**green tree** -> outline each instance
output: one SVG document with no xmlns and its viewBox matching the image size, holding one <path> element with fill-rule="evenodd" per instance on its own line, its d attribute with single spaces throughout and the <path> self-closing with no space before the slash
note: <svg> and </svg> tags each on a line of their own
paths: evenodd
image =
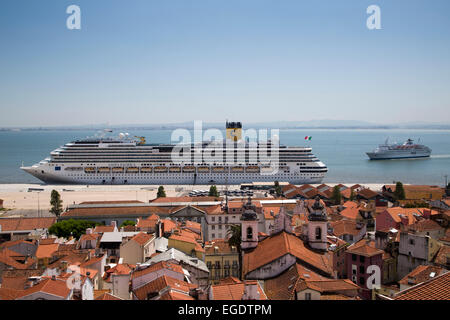
<svg viewBox="0 0 450 320">
<path fill-rule="evenodd" d="M 157 193 L 157 198 L 164 197 L 166 197 L 166 194 L 163 186 L 159 186 Z"/>
<path fill-rule="evenodd" d="M 72 236 L 78 240 L 81 236 L 81 235 L 85 234 L 87 228 L 92 228 L 101 224 L 96 222 L 83 220 L 77 220 L 72 219 L 68 220 L 64 220 L 56 223 L 52 225 L 49 229 L 49 233 L 57 236 L 58 237 L 68 238 Z"/>
<path fill-rule="evenodd" d="M 120 226 L 120 228 L 127 226 L 135 226 L 136 224 L 136 222 L 131 220 L 125 220 L 125 222 L 124 220 Z"/>
<path fill-rule="evenodd" d="M 218 197 L 219 197 L 219 194 L 216 186 L 215 185 L 211 185 L 209 191 L 209 196 Z"/>
<path fill-rule="evenodd" d="M 52 189 L 50 202 L 51 206 L 50 212 L 54 214 L 57 217 L 59 217 L 63 210 L 62 205 L 62 201 L 60 195 L 56 190 L 53 190 Z"/>
<path fill-rule="evenodd" d="M 349 197 L 350 201 L 356 200 L 355 199 L 355 194 L 353 189 L 351 189 L 350 198 Z"/>
<path fill-rule="evenodd" d="M 238 251 L 240 251 L 241 245 L 241 225 L 231 225 L 228 230 L 227 233 L 228 238 L 229 236 L 228 243 L 230 246 L 234 246 L 236 247 Z"/>
<path fill-rule="evenodd" d="M 405 198 L 405 193 L 403 185 L 401 182 L 397 182 L 396 185 L 395 191 L 394 192 L 394 196 L 395 200 L 404 200 Z"/>
<path fill-rule="evenodd" d="M 278 181 L 275 181 L 274 184 L 275 193 L 277 197 L 281 197 L 282 195 L 282 190 L 280 186 Z"/>
<path fill-rule="evenodd" d="M 335 187 L 334 185 L 333 191 L 331 197 L 331 199 L 335 205 L 337 205 L 341 204 L 342 194 L 341 196 L 340 188 L 337 184 Z"/>
</svg>

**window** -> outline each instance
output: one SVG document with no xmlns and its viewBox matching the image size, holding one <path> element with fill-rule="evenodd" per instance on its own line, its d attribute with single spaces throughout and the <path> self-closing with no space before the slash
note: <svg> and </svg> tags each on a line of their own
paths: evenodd
<svg viewBox="0 0 450 320">
<path fill-rule="evenodd" d="M 363 263 L 365 262 L 365 257 L 364 256 L 360 256 L 360 262 Z"/>
<path fill-rule="evenodd" d="M 410 245 L 414 245 L 414 239 L 409 239 L 409 243 Z"/>
<path fill-rule="evenodd" d="M 305 300 L 311 300 L 311 293 L 305 293 Z"/>
<path fill-rule="evenodd" d="M 356 260 L 357 256 L 354 254 L 352 254 L 352 261 L 356 261 L 357 259 Z"/>
<path fill-rule="evenodd" d="M 364 277 L 360 277 L 359 280 L 360 285 L 364 285 L 364 284 L 365 280 L 364 282 Z"/>
<path fill-rule="evenodd" d="M 211 228 L 211 230 L 215 230 L 215 225 L 212 225 Z"/>
<path fill-rule="evenodd" d="M 359 269 L 360 274 L 364 274 L 365 273 L 365 269 L 364 266 L 360 266 Z"/>
<path fill-rule="evenodd" d="M 322 231 L 320 227 L 316 227 L 315 234 L 316 232 L 316 240 L 320 240 L 322 237 Z"/>
<path fill-rule="evenodd" d="M 253 231 L 251 227 L 248 227 L 247 230 L 247 239 L 252 239 L 253 237 Z"/>
</svg>

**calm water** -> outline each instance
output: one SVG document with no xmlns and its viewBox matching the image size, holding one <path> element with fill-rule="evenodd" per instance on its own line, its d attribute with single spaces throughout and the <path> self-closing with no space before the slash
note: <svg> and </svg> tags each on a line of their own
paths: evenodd
<svg viewBox="0 0 450 320">
<path fill-rule="evenodd" d="M 302 146 L 308 145 L 312 147 L 315 154 L 328 166 L 329 170 L 324 182 L 361 183 L 389 183 L 395 180 L 407 183 L 444 185 L 444 174 L 450 174 L 450 131 L 438 130 L 326 130 L 322 129 L 310 130 L 291 129 L 293 130 L 280 130 L 280 139 L 282 144 Z M 65 130 L 43 131 L 0 131 L 0 183 L 35 183 L 40 181 L 19 169 L 23 161 L 24 165 L 31 165 L 49 156 L 50 151 L 72 140 L 94 135 L 95 131 Z M 365 153 L 373 149 L 379 144 L 384 142 L 387 137 L 392 141 L 404 142 L 408 137 L 417 141 L 419 137 L 422 143 L 433 149 L 431 159 L 369 161 Z M 140 130 L 129 132 L 133 135 L 141 135 L 146 137 L 148 143 L 169 143 L 172 130 Z M 307 135 L 312 136 L 312 140 L 307 142 L 303 139 Z"/>
</svg>

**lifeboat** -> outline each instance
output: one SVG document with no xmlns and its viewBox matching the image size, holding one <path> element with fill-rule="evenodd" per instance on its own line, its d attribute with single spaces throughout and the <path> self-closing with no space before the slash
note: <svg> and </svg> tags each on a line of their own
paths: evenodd
<svg viewBox="0 0 450 320">
<path fill-rule="evenodd" d="M 135 167 L 130 167 L 126 169 L 126 172 L 129 173 L 137 173 L 139 172 L 139 168 Z"/>
<path fill-rule="evenodd" d="M 95 173 L 96 171 L 94 167 L 85 167 L 84 169 L 85 173 Z"/>
<path fill-rule="evenodd" d="M 110 168 L 108 167 L 100 167 L 98 170 L 99 173 L 108 173 L 110 172 Z"/>
<path fill-rule="evenodd" d="M 112 172 L 117 173 L 122 173 L 124 170 L 124 168 L 120 167 L 114 167 L 113 169 L 112 167 Z"/>
<path fill-rule="evenodd" d="M 236 167 L 232 167 L 231 170 L 233 172 L 244 172 L 244 167 L 238 166 L 234 166 Z"/>
<path fill-rule="evenodd" d="M 177 166 L 173 167 L 171 167 L 169 168 L 169 172 L 175 172 L 173 173 L 181 172 L 181 168 Z"/>
<path fill-rule="evenodd" d="M 193 166 L 184 166 L 182 169 L 183 172 L 193 172 L 195 171 L 195 167 Z"/>
<path fill-rule="evenodd" d="M 152 171 L 152 167 L 141 167 L 141 173 L 151 173 Z"/>
<path fill-rule="evenodd" d="M 167 169 L 169 169 L 165 166 L 156 166 L 154 169 L 155 172 L 167 172 Z"/>
<path fill-rule="evenodd" d="M 259 172 L 259 167 L 257 166 L 247 166 L 246 168 L 246 172 L 250 172 L 252 173 Z"/>
<path fill-rule="evenodd" d="M 208 173 L 210 172 L 210 168 L 205 166 L 203 167 L 199 167 L 198 166 L 197 171 L 203 173 Z"/>
<path fill-rule="evenodd" d="M 212 170 L 214 172 L 225 172 L 225 167 L 221 166 L 216 166 L 218 167 L 213 167 Z"/>
</svg>

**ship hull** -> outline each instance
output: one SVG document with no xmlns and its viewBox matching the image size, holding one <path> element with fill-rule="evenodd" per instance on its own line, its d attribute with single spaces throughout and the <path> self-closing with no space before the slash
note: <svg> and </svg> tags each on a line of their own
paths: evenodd
<svg viewBox="0 0 450 320">
<path fill-rule="evenodd" d="M 371 152 L 367 152 L 369 153 L 366 153 L 370 160 L 386 160 L 405 159 L 412 159 L 429 158 L 431 154 L 384 154 Z"/>
<path fill-rule="evenodd" d="M 243 174 L 235 173 L 187 173 L 161 173 L 139 174 L 105 174 L 98 176 L 97 174 L 81 173 L 75 177 L 66 175 L 62 172 L 56 173 L 41 167 L 22 167 L 21 169 L 32 175 L 47 184 L 80 184 L 103 185 L 147 185 L 151 184 L 170 185 L 191 185 L 196 184 L 200 185 L 209 184 L 239 184 L 253 182 L 287 181 L 293 184 L 321 184 L 326 172 L 319 173 L 314 176 L 295 173 L 288 174 L 284 173 L 267 174 L 253 173 L 247 173 Z"/>
</svg>

